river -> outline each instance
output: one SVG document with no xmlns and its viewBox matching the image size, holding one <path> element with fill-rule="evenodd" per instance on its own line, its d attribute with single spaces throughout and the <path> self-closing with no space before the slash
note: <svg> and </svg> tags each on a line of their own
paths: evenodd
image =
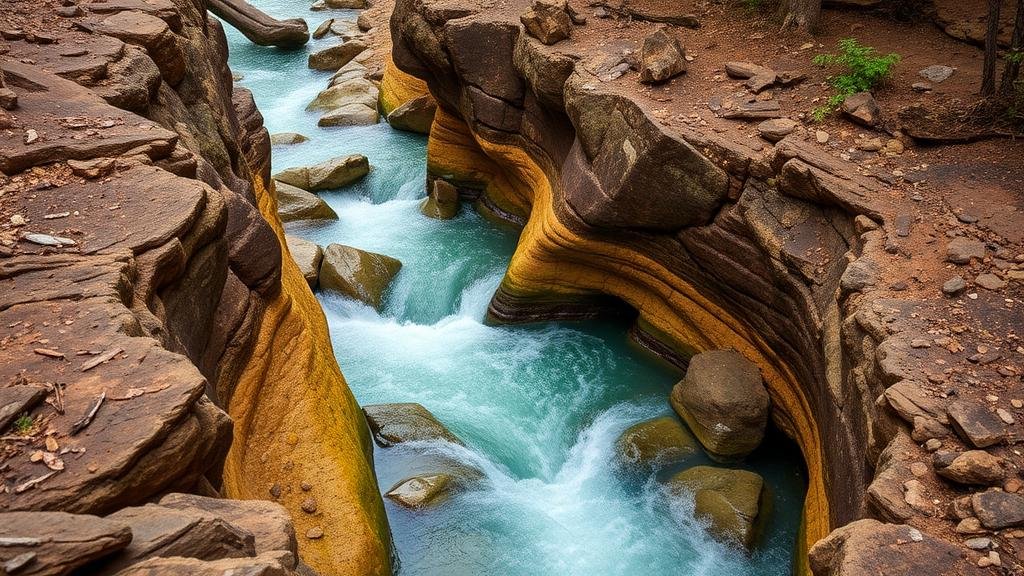
<svg viewBox="0 0 1024 576">
<path fill-rule="evenodd" d="M 330 325 L 334 350 L 343 373 L 360 403 L 421 402 L 466 443 L 465 450 L 446 445 L 414 445 L 374 450 L 381 492 L 414 473 L 429 471 L 435 453 L 444 453 L 484 470 L 485 480 L 432 509 L 412 512 L 384 499 L 403 576 L 430 575 L 771 575 L 790 574 L 806 480 L 796 448 L 777 431 L 741 466 L 762 473 L 771 491 L 772 509 L 766 533 L 756 552 L 749 555 L 713 540 L 693 517 L 689 503 L 668 499 L 658 482 L 673 470 L 652 475 L 621 470 L 615 457 L 615 441 L 625 427 L 670 412 L 666 397 L 681 373 L 629 345 L 623 324 L 600 322 L 543 324 L 528 326 L 489 326 L 482 321 L 489 301 L 516 246 L 517 231 L 485 220 L 466 205 L 453 221 L 432 220 L 417 209 L 424 196 L 426 137 L 394 131 L 385 123 L 367 127 L 317 128 L 317 115 L 303 109 L 327 84 L 330 74 L 306 68 L 307 52 L 337 42 L 332 35 L 292 52 L 254 46 L 228 26 L 231 68 L 254 95 L 270 132 L 294 131 L 310 137 L 309 143 L 273 148 L 274 171 L 352 153 L 366 154 L 374 168 L 368 177 L 347 189 L 320 193 L 339 215 L 339 221 L 290 223 L 287 232 L 323 244 L 340 243 L 396 257 L 404 264 L 379 311 L 331 293 L 318 293 Z M 312 29 L 328 17 L 356 17 L 353 11 L 309 12 L 310 0 L 258 0 L 253 4 L 276 17 L 304 17 Z M 709 462 L 702 456 L 686 462 L 686 466 Z"/>
</svg>

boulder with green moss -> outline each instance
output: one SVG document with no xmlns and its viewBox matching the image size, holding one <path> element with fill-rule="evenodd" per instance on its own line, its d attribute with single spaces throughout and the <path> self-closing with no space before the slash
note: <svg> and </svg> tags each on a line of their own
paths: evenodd
<svg viewBox="0 0 1024 576">
<path fill-rule="evenodd" d="M 769 505 L 769 497 L 762 477 L 755 473 L 743 470 L 727 469 L 705 466 L 696 466 L 675 474 L 668 483 L 672 491 L 680 497 L 692 496 L 694 503 L 694 514 L 700 520 L 708 523 L 709 532 L 718 540 L 738 543 L 750 551 L 757 543 L 767 516 Z"/>
<path fill-rule="evenodd" d="M 682 422 L 676 416 L 671 415 L 640 422 L 626 429 L 619 438 L 616 445 L 616 451 L 621 462 L 627 465 L 638 465 L 648 468 L 669 465 L 683 461 L 699 451 L 698 443 Z"/>
<path fill-rule="evenodd" d="M 321 289 L 334 291 L 366 303 L 379 310 L 382 303 L 384 294 L 390 283 L 402 266 L 400 261 L 391 257 L 339 244 L 330 244 L 324 250 L 319 277 Z"/>
</svg>

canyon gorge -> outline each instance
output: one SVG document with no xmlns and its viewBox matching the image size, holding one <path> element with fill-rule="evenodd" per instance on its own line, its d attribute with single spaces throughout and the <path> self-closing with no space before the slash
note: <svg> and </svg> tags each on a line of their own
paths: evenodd
<svg viewBox="0 0 1024 576">
<path fill-rule="evenodd" d="M 6 0 L 0 19 L 0 408 L 3 430 L 0 562 L 8 574 L 812 574 L 1019 574 L 1024 511 L 1018 444 L 1024 409 L 1022 316 L 1024 150 L 1009 124 L 959 124 L 942 112 L 975 94 L 982 72 L 983 10 L 936 0 L 924 23 L 895 20 L 879 3 L 827 5 L 820 30 L 779 32 L 778 21 L 746 6 L 654 0 L 587 3 L 519 0 L 266 1 L 143 0 Z M 812 115 L 826 100 L 830 71 L 813 60 L 852 34 L 903 57 L 881 89 L 850 96 L 821 120 Z M 1006 1 L 998 41 L 1013 55 L 1015 3 Z"/>
</svg>

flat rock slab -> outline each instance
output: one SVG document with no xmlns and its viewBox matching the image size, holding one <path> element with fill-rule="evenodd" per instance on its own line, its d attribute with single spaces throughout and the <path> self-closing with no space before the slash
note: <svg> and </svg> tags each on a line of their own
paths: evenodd
<svg viewBox="0 0 1024 576">
<path fill-rule="evenodd" d="M 938 576 L 970 575 L 983 573 L 964 557 L 958 547 L 933 537 L 907 525 L 885 524 L 873 519 L 866 519 L 856 521 L 833 531 L 829 536 L 814 545 L 809 554 L 810 565 L 814 574 L 824 576 L 844 576 L 886 574 L 926 574 Z"/>
<path fill-rule="evenodd" d="M 294 564 L 294 558 L 290 553 L 283 551 L 275 551 L 261 554 L 252 558 L 230 558 L 208 561 L 191 558 L 172 557 L 168 558 L 152 558 L 133 565 L 118 573 L 118 576 L 176 576 L 180 575 L 197 576 L 222 576 L 226 575 L 265 576 L 298 576 L 298 572 L 292 569 L 290 565 Z"/>
<path fill-rule="evenodd" d="M 417 403 L 393 403 L 363 406 L 363 411 L 377 444 L 383 447 L 389 447 L 399 443 L 417 441 L 435 441 L 439 440 L 461 445 L 462 441 L 446 428 L 429 410 Z"/>
<path fill-rule="evenodd" d="M 989 491 L 972 495 L 971 500 L 974 511 L 984 527 L 994 530 L 999 530 L 1024 525 L 1024 496 L 998 491 Z"/>
<path fill-rule="evenodd" d="M 10 175 L 40 164 L 71 159 L 83 160 L 99 157 L 115 157 L 139 147 L 148 147 L 152 159 L 163 158 L 170 154 L 178 140 L 177 135 L 140 116 L 114 108 L 86 88 L 35 67 L 4 59 L 0 64 L 6 76 L 8 85 L 13 87 L 19 98 L 18 129 L 0 132 L 0 171 Z M 26 133 L 31 129 L 39 136 L 28 145 Z"/>
<path fill-rule="evenodd" d="M 158 503 L 162 507 L 185 511 L 193 511 L 216 516 L 254 535 L 255 554 L 279 550 L 285 550 L 297 555 L 297 541 L 291 517 L 284 507 L 276 503 L 264 500 L 236 500 L 204 497 L 192 494 L 175 493 L 164 496 Z"/>
<path fill-rule="evenodd" d="M 23 571 L 18 571 L 13 574 L 53 575 L 66 574 L 92 561 L 109 555 L 127 547 L 132 538 L 131 529 L 124 523 L 95 516 L 71 514 L 63 512 L 10 512 L 0 514 L 0 541 L 5 558 L 10 559 L 23 554 L 34 555 Z"/>
<path fill-rule="evenodd" d="M 984 448 L 998 444 L 1004 440 L 1006 436 L 1005 424 L 985 407 L 977 403 L 965 401 L 954 401 L 946 408 L 951 423 L 960 436 L 976 448 Z"/>
</svg>

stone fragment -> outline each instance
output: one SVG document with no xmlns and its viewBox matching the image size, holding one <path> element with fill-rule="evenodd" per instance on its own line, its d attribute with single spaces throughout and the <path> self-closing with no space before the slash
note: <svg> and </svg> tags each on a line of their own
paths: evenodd
<svg viewBox="0 0 1024 576">
<path fill-rule="evenodd" d="M 314 165 L 286 169 L 272 176 L 276 180 L 309 191 L 316 191 L 340 188 L 361 179 L 370 171 L 369 163 L 365 156 L 356 154 L 347 156 L 339 157 Z"/>
<path fill-rule="evenodd" d="M 46 397 L 47 389 L 40 386 L 28 385 L 15 385 L 0 388 L 0 430 L 6 431 L 11 424 L 22 414 L 29 412 Z"/>
<path fill-rule="evenodd" d="M 353 59 L 367 48 L 365 44 L 358 40 L 352 40 L 344 43 L 326 48 L 310 54 L 308 57 L 308 67 L 317 70 L 325 70 L 334 71 L 339 69 Z"/>
<path fill-rule="evenodd" d="M 966 281 L 960 276 L 958 275 L 951 278 L 944 283 L 942 287 L 942 292 L 948 296 L 954 296 L 962 292 L 966 287 Z"/>
<path fill-rule="evenodd" d="M 949 404 L 947 411 L 951 423 L 959 435 L 976 448 L 984 448 L 998 444 L 1005 439 L 1005 430 L 1004 425 L 1000 419 L 983 406 L 972 402 L 958 400 Z"/>
<path fill-rule="evenodd" d="M 721 116 L 727 119 L 750 120 L 757 120 L 777 118 L 782 117 L 780 105 L 778 101 L 774 100 L 758 101 L 738 104 L 735 108 L 722 112 Z"/>
<path fill-rule="evenodd" d="M 439 219 L 450 219 L 455 217 L 459 211 L 460 205 L 459 196 L 457 188 L 445 180 L 438 178 L 433 180 L 430 193 L 421 206 L 421 213 L 429 217 Z"/>
<path fill-rule="evenodd" d="M 975 517 L 963 518 L 957 525 L 954 531 L 959 534 L 980 534 L 986 532 L 985 528 L 983 528 L 979 519 Z"/>
<path fill-rule="evenodd" d="M 415 441 L 434 441 L 439 440 L 461 445 L 461 440 L 448 430 L 429 410 L 417 403 L 393 403 L 363 406 L 363 411 L 376 443 L 382 447 L 389 447 L 399 443 Z"/>
<path fill-rule="evenodd" d="M 934 452 L 940 449 L 943 443 L 938 439 L 932 438 L 925 442 L 925 448 L 930 452 Z"/>
<path fill-rule="evenodd" d="M 763 121 L 757 127 L 760 136 L 771 142 L 777 142 L 793 132 L 799 124 L 797 122 L 787 118 L 780 118 Z"/>
<path fill-rule="evenodd" d="M 101 518 L 95 516 L 60 512 L 6 512 L 1 515 L 0 534 L 4 559 L 8 560 L 27 554 L 34 554 L 30 562 L 25 562 L 26 569 L 18 573 L 52 575 L 72 573 L 76 569 L 98 559 L 124 549 L 132 539 L 132 533 L 128 525 L 118 521 Z"/>
<path fill-rule="evenodd" d="M 360 10 L 368 8 L 368 0 L 324 0 L 327 7 L 334 9 L 353 9 Z"/>
<path fill-rule="evenodd" d="M 978 519 L 984 527 L 993 530 L 1000 530 L 1024 525 L 1024 496 L 994 490 L 973 494 L 972 499 L 972 504 Z"/>
<path fill-rule="evenodd" d="M 975 537 L 977 538 L 972 538 L 965 541 L 964 544 L 967 548 L 974 550 L 984 550 L 988 549 L 992 542 L 990 538 L 984 537 Z"/>
<path fill-rule="evenodd" d="M 566 7 L 565 0 L 534 0 L 533 4 L 524 14 L 520 16 L 520 20 L 529 35 L 537 39 L 546 45 L 551 45 L 570 37 L 572 32 L 572 22 Z"/>
<path fill-rule="evenodd" d="M 324 535 L 324 530 L 320 527 L 315 527 L 308 529 L 305 535 L 307 539 L 314 540 L 321 539 Z"/>
<path fill-rule="evenodd" d="M 369 252 L 338 244 L 330 244 L 324 250 L 319 279 L 321 289 L 338 292 L 346 296 L 363 302 L 377 309 L 381 307 L 385 292 L 402 265 L 400 261 L 385 255 Z"/>
<path fill-rule="evenodd" d="M 829 133 L 825 131 L 821 130 L 815 130 L 815 137 L 816 141 L 820 144 L 825 144 L 829 141 L 830 137 Z"/>
<path fill-rule="evenodd" d="M 865 126 L 870 127 L 877 125 L 880 120 L 880 110 L 877 103 L 870 92 L 860 92 L 846 97 L 841 105 L 841 109 L 844 115 L 856 122 Z"/>
<path fill-rule="evenodd" d="M 971 259 L 983 259 L 985 255 L 986 251 L 984 243 L 973 239 L 958 236 L 950 241 L 947 246 L 947 253 L 946 260 L 955 264 L 966 264 L 970 263 Z"/>
<path fill-rule="evenodd" d="M 914 416 L 913 421 L 912 439 L 918 442 L 923 442 L 929 439 L 938 439 L 947 437 L 950 433 L 948 428 L 933 418 L 925 416 Z"/>
<path fill-rule="evenodd" d="M 697 354 L 691 360 L 685 377 L 673 388 L 670 399 L 673 408 L 694 432 L 711 457 L 720 461 L 731 461 L 742 459 L 756 448 L 763 438 L 768 416 L 769 400 L 757 366 L 734 350 L 716 350 Z"/>
<path fill-rule="evenodd" d="M 338 218 L 336 212 L 321 198 L 300 188 L 281 182 L 276 182 L 275 186 L 278 206 L 278 213 L 282 222 L 288 222 L 302 220 L 334 220 Z"/>
<path fill-rule="evenodd" d="M 1007 282 L 1003 280 L 994 274 L 990 273 L 984 273 L 978 275 L 975 279 L 975 284 L 987 290 L 999 290 L 1007 286 Z"/>
<path fill-rule="evenodd" d="M 293 145 L 308 141 L 309 138 L 301 134 L 293 132 L 284 132 L 280 133 L 271 134 L 270 139 L 272 145 Z"/>
<path fill-rule="evenodd" d="M 640 422 L 626 429 L 620 436 L 616 444 L 616 451 L 620 461 L 628 465 L 638 465 L 647 469 L 675 464 L 682 461 L 699 452 L 699 448 L 695 439 L 676 416 L 671 415 Z"/>
<path fill-rule="evenodd" d="M 818 576 L 851 576 L 948 574 L 961 557 L 961 550 L 956 546 L 906 525 L 886 524 L 873 519 L 858 520 L 834 530 L 825 538 L 816 543 L 809 552 L 809 562 L 812 573 Z"/>
<path fill-rule="evenodd" d="M 685 49 L 676 36 L 661 28 L 646 37 L 643 42 L 640 59 L 640 81 L 649 84 L 659 84 L 685 72 L 687 68 Z"/>
<path fill-rule="evenodd" d="M 409 100 L 392 111 L 387 117 L 387 122 L 395 129 L 423 134 L 429 134 L 437 108 L 436 101 L 428 94 Z"/>
<path fill-rule="evenodd" d="M 756 76 L 770 73 L 774 75 L 774 71 L 766 67 L 749 62 L 743 61 L 731 61 L 724 64 L 725 71 L 729 77 L 739 79 L 748 79 Z"/>
<path fill-rule="evenodd" d="M 295 532 L 289 512 L 279 504 L 264 500 L 240 500 L 206 497 L 190 494 L 173 493 L 165 496 L 157 503 L 162 507 L 186 511 L 196 511 L 213 515 L 253 535 L 256 554 L 284 550 L 298 556 L 298 548 Z"/>
<path fill-rule="evenodd" d="M 286 235 L 285 239 L 289 252 L 312 290 L 318 286 L 319 271 L 323 256 L 323 249 L 315 243 L 305 239 L 290 235 Z"/>
<path fill-rule="evenodd" d="M 114 158 L 96 158 L 88 160 L 68 160 L 67 163 L 74 175 L 88 179 L 95 179 L 107 175 L 114 169 L 115 163 Z"/>
<path fill-rule="evenodd" d="M 309 514 L 314 514 L 318 509 L 318 504 L 315 498 L 311 497 L 307 497 L 302 503 L 300 507 L 305 512 Z"/>
<path fill-rule="evenodd" d="M 950 77 L 955 71 L 955 69 L 951 67 L 943 65 L 931 65 L 919 71 L 919 75 L 933 83 L 941 83 Z"/>
<path fill-rule="evenodd" d="M 179 510 L 151 504 L 145 506 L 124 508 L 108 516 L 108 520 L 124 523 L 131 528 L 132 538 L 131 545 L 104 567 L 113 572 L 152 557 L 184 557 L 208 560 L 255 556 L 254 536 L 248 532 L 211 513 L 197 510 Z"/>
<path fill-rule="evenodd" d="M 1005 477 L 1004 463 L 1003 459 L 992 455 L 983 450 L 971 450 L 959 455 L 947 466 L 936 470 L 937 474 L 956 483 L 968 485 L 983 485 L 987 486 L 999 483 Z"/>
<path fill-rule="evenodd" d="M 441 474 L 423 475 L 405 479 L 399 482 L 388 491 L 385 496 L 408 508 L 416 509 L 436 504 L 449 495 L 454 480 L 449 474 Z"/>
<path fill-rule="evenodd" d="M 0 87 L 0 108 L 10 111 L 15 109 L 18 104 L 18 98 L 16 93 L 12 89 L 5 87 Z"/>
<path fill-rule="evenodd" d="M 765 519 L 769 499 L 761 475 L 744 470 L 724 469 L 706 466 L 696 466 L 675 474 L 668 482 L 670 489 L 677 494 L 685 493 L 693 496 L 695 517 L 709 523 L 709 530 L 714 537 L 722 540 L 739 543 L 749 550 L 753 548 L 760 535 L 761 524 Z"/>
</svg>

